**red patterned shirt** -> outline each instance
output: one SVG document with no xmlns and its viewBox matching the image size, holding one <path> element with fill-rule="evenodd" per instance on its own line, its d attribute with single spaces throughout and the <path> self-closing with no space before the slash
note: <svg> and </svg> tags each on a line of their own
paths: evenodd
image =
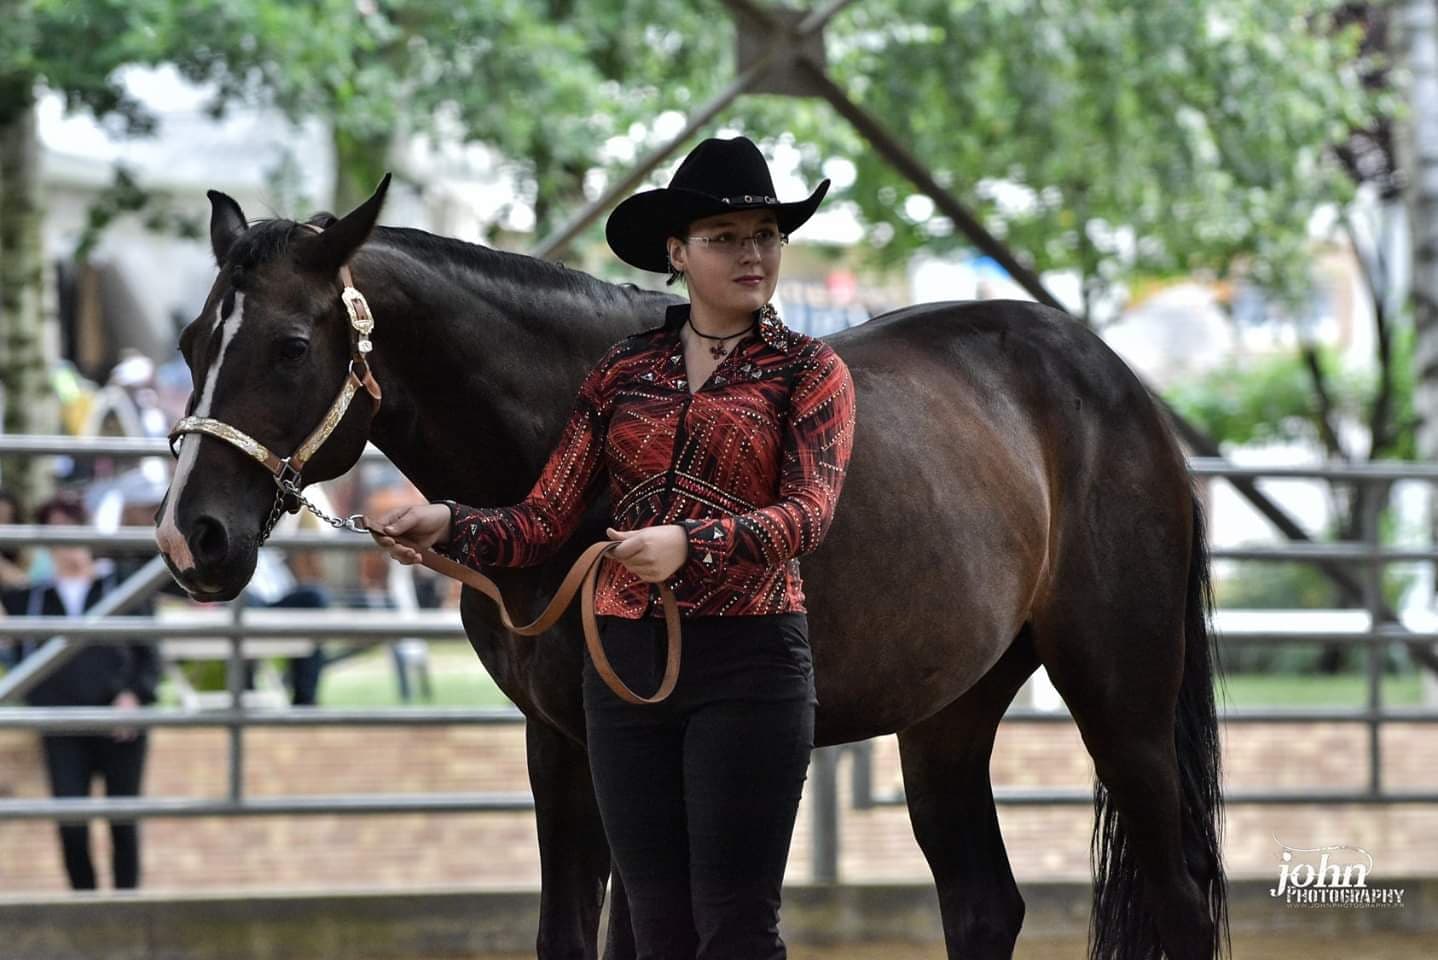
<svg viewBox="0 0 1438 960">
<path fill-rule="evenodd" d="M 827 343 L 786 327 L 769 304 L 757 311 L 757 326 L 730 350 L 695 394 L 688 390 L 680 329 L 689 314 L 689 303 L 668 307 L 664 324 L 619 340 L 586 376 L 560 439 L 527 497 L 512 507 L 477 508 L 452 503 L 451 538 L 437 550 L 473 568 L 530 566 L 546 560 L 571 535 L 607 477 L 611 500 L 611 526 L 623 530 L 674 523 L 684 526 L 689 547 L 685 562 L 668 581 L 684 617 L 806 612 L 798 559 L 818 547 L 832 521 L 851 451 L 855 424 L 854 388 L 846 365 Z M 641 580 L 619 561 L 605 560 L 596 579 L 595 612 L 629 618 L 663 617 L 657 586 Z"/>
</svg>

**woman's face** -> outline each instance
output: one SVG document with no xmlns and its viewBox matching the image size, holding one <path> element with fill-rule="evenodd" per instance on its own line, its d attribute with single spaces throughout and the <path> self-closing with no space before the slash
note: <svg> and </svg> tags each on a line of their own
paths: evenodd
<svg viewBox="0 0 1438 960">
<path fill-rule="evenodd" d="M 748 315 L 770 301 L 777 285 L 783 245 L 776 243 L 766 251 L 750 238 L 770 232 L 777 236 L 778 224 L 772 210 L 743 210 L 702 218 L 689 224 L 686 236 L 715 238 L 719 243 L 696 241 L 681 242 L 682 238 L 671 237 L 667 240 L 671 263 L 684 273 L 691 301 L 704 304 L 709 311 L 721 314 Z"/>
</svg>

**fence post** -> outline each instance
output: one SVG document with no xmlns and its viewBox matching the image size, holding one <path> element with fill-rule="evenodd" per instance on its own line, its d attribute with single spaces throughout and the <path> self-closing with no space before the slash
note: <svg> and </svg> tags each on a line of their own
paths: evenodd
<svg viewBox="0 0 1438 960">
<path fill-rule="evenodd" d="M 1381 739 L 1382 679 L 1386 642 L 1374 639 L 1366 643 L 1367 719 L 1370 764 L 1368 793 L 1376 799 L 1382 792 L 1382 762 Z M 1380 540 L 1379 519 L 1391 485 L 1385 481 L 1377 481 L 1361 499 L 1363 510 L 1361 518 L 1363 542 L 1376 553 Z M 1385 604 L 1382 590 L 1383 574 L 1386 568 L 1374 555 L 1363 566 L 1364 596 L 1370 619 L 1370 630 L 1377 630 L 1385 616 Z"/>
<path fill-rule="evenodd" d="M 839 820 L 837 770 L 838 747 L 817 748 L 813 753 L 811 782 L 813 786 L 812 831 L 812 879 L 815 884 L 833 884 L 838 882 Z"/>
<path fill-rule="evenodd" d="M 229 727 L 229 800 L 237 805 L 244 797 L 244 740 L 245 714 L 244 693 L 247 679 L 243 652 L 244 632 L 242 623 L 244 601 L 242 596 L 231 601 L 231 619 L 235 626 L 235 634 L 231 637 L 230 656 L 227 662 L 227 688 L 230 695 L 232 718 Z"/>
<path fill-rule="evenodd" d="M 873 740 L 866 740 L 850 744 L 847 748 L 850 755 L 850 765 L 851 807 L 856 810 L 866 810 L 875 807 L 872 782 Z"/>
</svg>

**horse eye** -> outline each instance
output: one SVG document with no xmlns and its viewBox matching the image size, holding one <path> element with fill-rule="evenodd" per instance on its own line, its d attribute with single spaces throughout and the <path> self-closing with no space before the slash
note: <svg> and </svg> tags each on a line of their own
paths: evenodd
<svg viewBox="0 0 1438 960">
<path fill-rule="evenodd" d="M 310 343 L 302 338 L 295 337 L 285 339 L 279 343 L 278 350 L 280 357 L 285 360 L 297 360 L 306 355 Z"/>
</svg>

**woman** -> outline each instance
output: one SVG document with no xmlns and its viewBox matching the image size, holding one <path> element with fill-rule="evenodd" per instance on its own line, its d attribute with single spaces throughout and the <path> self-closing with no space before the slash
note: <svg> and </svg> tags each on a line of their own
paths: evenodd
<svg viewBox="0 0 1438 960">
<path fill-rule="evenodd" d="M 785 328 L 770 304 L 787 235 L 810 217 L 828 189 L 827 179 L 804 201 L 780 203 L 762 154 L 749 139 L 705 140 L 685 158 L 667 188 L 642 192 L 623 201 L 609 217 L 605 236 L 618 257 L 637 267 L 684 279 L 691 301 L 668 308 L 665 323 L 617 342 L 585 378 L 561 439 L 527 498 L 513 507 L 474 508 L 447 501 L 399 509 L 379 518 L 376 540 L 400 562 L 414 563 L 428 546 L 474 568 L 539 564 L 567 539 L 607 477 L 613 509 L 608 538 L 623 541 L 600 571 L 594 603 L 610 658 L 628 685 L 650 691 L 658 685 L 664 627 L 657 583 L 671 586 L 684 621 L 685 661 L 674 695 L 658 707 L 625 704 L 602 684 L 586 652 L 583 691 L 593 781 L 606 833 L 627 893 L 639 957 L 767 960 L 787 955 L 777 929 L 781 881 L 813 740 L 815 691 L 798 557 L 818 547 L 833 518 L 854 436 L 854 391 L 846 365 L 826 343 Z"/>
</svg>

